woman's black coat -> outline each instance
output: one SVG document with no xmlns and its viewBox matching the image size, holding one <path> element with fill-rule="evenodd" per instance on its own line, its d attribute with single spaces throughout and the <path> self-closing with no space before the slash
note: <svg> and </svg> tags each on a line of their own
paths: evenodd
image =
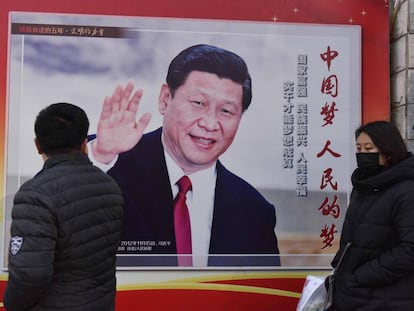
<svg viewBox="0 0 414 311">
<path fill-rule="evenodd" d="M 410 311 L 414 310 L 414 156 L 411 156 L 402 162 L 370 178 L 361 178 L 361 169 L 356 169 L 352 176 L 353 189 L 342 230 L 340 248 L 332 263 L 334 268 L 347 242 L 352 243 L 345 256 L 342 263 L 337 272 L 335 283 L 335 295 L 334 302 L 336 311 L 350 310 L 355 311 L 361 310 L 366 311 L 374 310 L 378 311 L 387 310 Z"/>
</svg>

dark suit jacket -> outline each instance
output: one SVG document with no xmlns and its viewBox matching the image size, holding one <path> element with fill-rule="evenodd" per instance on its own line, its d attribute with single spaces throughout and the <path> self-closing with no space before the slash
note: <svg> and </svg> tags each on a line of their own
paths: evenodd
<svg viewBox="0 0 414 311">
<path fill-rule="evenodd" d="M 127 152 L 120 154 L 118 161 L 108 172 L 119 184 L 124 196 L 125 203 L 123 235 L 119 253 L 132 254 L 142 254 L 145 256 L 137 256 L 132 260 L 119 255 L 119 265 L 152 265 L 173 266 L 177 265 L 177 257 L 159 254 L 176 254 L 173 215 L 173 198 L 162 145 L 161 128 L 153 132 L 146 134 L 134 148 Z M 274 229 L 276 221 L 274 206 L 267 202 L 259 192 L 246 182 L 229 171 L 218 161 L 217 166 L 217 176 L 213 217 L 208 262 L 209 266 L 247 266 L 280 265 L 279 252 Z M 219 257 L 218 254 L 227 254 Z"/>
</svg>

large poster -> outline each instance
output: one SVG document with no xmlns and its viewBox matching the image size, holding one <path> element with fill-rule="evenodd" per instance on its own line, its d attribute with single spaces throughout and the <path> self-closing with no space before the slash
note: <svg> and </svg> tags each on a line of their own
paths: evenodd
<svg viewBox="0 0 414 311">
<path fill-rule="evenodd" d="M 171 60 L 181 51 L 191 46 L 202 44 L 212 45 L 234 52 L 246 62 L 252 81 L 252 101 L 250 107 L 244 112 L 234 141 L 219 160 L 229 170 L 249 183 L 273 206 L 277 221 L 274 231 L 278 244 L 278 253 L 235 253 L 230 249 L 213 256 L 228 259 L 222 267 L 243 266 L 243 262 L 251 268 L 273 265 L 261 263 L 260 258 L 278 258 L 282 267 L 327 267 L 336 249 L 350 189 L 349 177 L 354 166 L 354 144 L 353 131 L 359 125 L 361 117 L 361 30 L 359 26 L 323 25 L 217 21 L 180 19 L 27 13 L 16 12 L 10 15 L 9 87 L 8 91 L 6 189 L 4 216 L 5 222 L 5 247 L 7 245 L 13 194 L 23 182 L 34 175 L 43 164 L 33 145 L 33 123 L 37 113 L 46 105 L 56 102 L 70 102 L 85 109 L 90 119 L 90 135 L 96 134 L 105 96 L 110 96 L 117 85 L 125 85 L 129 79 L 143 91 L 137 118 L 148 111 L 153 116 L 145 132 L 154 131 L 163 125 L 163 116 L 159 110 L 159 95 Z M 159 240 L 150 236 L 122 241 L 119 248 L 118 263 L 120 269 L 143 269 L 149 265 L 171 269 L 177 264 L 157 264 L 157 260 L 176 258 L 176 253 L 161 251 L 175 242 L 171 239 Z M 213 268 L 207 264 L 212 255 L 207 249 L 201 249 L 194 256 L 201 258 L 199 269 Z M 223 236 L 223 239 L 236 241 L 239 237 Z M 235 214 L 229 221 L 240 219 Z M 248 264 L 250 258 L 254 258 L 253 264 Z M 159 196 L 154 189 L 153 197 Z"/>
</svg>

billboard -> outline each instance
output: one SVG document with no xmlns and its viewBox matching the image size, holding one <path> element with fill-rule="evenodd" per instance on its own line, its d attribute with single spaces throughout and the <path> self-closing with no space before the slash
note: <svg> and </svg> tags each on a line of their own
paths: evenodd
<svg viewBox="0 0 414 311">
<path fill-rule="evenodd" d="M 40 110 L 47 105 L 57 102 L 68 102 L 81 106 L 90 118 L 90 135 L 96 135 L 105 96 L 111 95 L 117 85 L 125 85 L 128 80 L 133 80 L 136 88 L 144 89 L 136 118 L 147 112 L 153 116 L 145 132 L 151 132 L 163 126 L 163 116 L 159 110 L 159 91 L 164 83 L 170 62 L 181 51 L 191 46 L 205 44 L 219 47 L 234 52 L 246 62 L 252 81 L 252 103 L 243 114 L 234 141 L 219 160 L 226 168 L 252 185 L 274 208 L 277 222 L 274 231 L 278 247 L 275 252 L 266 253 L 260 245 L 266 243 L 267 236 L 258 236 L 258 241 L 248 241 L 256 231 L 252 218 L 241 224 L 245 236 L 232 230 L 231 222 L 243 222 L 242 214 L 248 212 L 242 202 L 232 214 L 218 221 L 219 210 L 230 210 L 227 203 L 207 214 L 203 205 L 193 214 L 201 220 L 201 226 L 193 226 L 193 258 L 200 269 L 239 266 L 327 267 L 336 248 L 350 189 L 349 178 L 354 167 L 353 132 L 361 118 L 361 27 L 351 25 L 311 25 L 296 23 L 283 24 L 162 18 L 154 18 L 12 12 L 10 16 L 9 87 L 7 125 L 7 149 L 5 213 L 5 244 L 7 248 L 13 193 L 40 169 L 42 160 L 33 147 L 33 121 Z M 157 229 L 150 228 L 148 233 L 140 232 L 124 238 L 119 247 L 118 264 L 120 268 L 134 269 L 155 266 L 171 268 L 176 266 L 175 239 L 168 234 L 159 235 Z M 140 212 L 138 220 L 125 224 L 135 233 L 137 226 L 159 226 L 168 218 L 167 214 L 150 215 L 146 212 Z M 202 234 L 207 230 L 213 231 L 219 221 L 226 223 L 227 229 L 222 229 L 217 239 L 227 241 L 219 251 L 214 251 L 214 233 Z M 126 207 L 128 216 L 128 209 L 149 209 L 137 199 Z M 154 189 L 150 197 L 160 196 L 159 189 Z M 237 250 L 233 247 L 236 242 L 244 245 Z M 259 226 L 265 227 L 267 220 L 263 219 Z"/>
</svg>

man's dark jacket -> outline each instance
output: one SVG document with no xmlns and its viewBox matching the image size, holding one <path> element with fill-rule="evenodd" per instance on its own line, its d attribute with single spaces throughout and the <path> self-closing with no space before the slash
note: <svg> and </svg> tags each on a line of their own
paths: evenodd
<svg viewBox="0 0 414 311">
<path fill-rule="evenodd" d="M 120 154 L 118 161 L 108 172 L 118 183 L 122 190 L 125 201 L 125 216 L 121 246 L 130 247 L 132 253 L 137 253 L 146 255 L 161 254 L 176 254 L 173 215 L 173 198 L 161 140 L 161 128 L 153 132 L 146 134 L 134 148 L 127 152 Z M 243 180 L 230 172 L 218 161 L 217 166 L 217 176 L 209 253 L 210 255 L 208 264 L 222 266 L 276 265 L 280 264 L 277 241 L 274 231 L 276 219 L 274 206 L 267 202 L 259 192 Z M 136 265 L 177 265 L 176 256 L 157 256 L 151 257 L 140 256 L 133 258 Z M 226 254 L 235 256 L 213 256 L 216 254 Z M 249 254 L 243 257 L 238 254 Z"/>
<path fill-rule="evenodd" d="M 335 267 L 346 243 L 352 243 L 346 254 L 335 278 L 336 288 L 334 303 L 337 311 L 387 311 L 414 311 L 414 173 L 414 157 L 412 156 L 402 162 L 370 178 L 361 178 L 361 169 L 356 169 L 352 176 L 353 190 L 343 226 L 341 237 L 341 247 L 333 261 Z"/>
<path fill-rule="evenodd" d="M 74 311 L 105 311 L 114 310 L 114 301 L 116 289 L 115 266 L 115 255 L 120 239 L 123 209 L 123 200 L 120 189 L 112 178 L 97 168 L 93 166 L 85 154 L 78 152 L 51 157 L 45 162 L 43 168 L 34 178 L 23 184 L 15 196 L 12 214 L 11 236 L 12 240 L 9 255 L 9 278 L 4 296 L 4 305 L 8 311 L 30 310 L 35 311 L 57 310 Z"/>
</svg>

